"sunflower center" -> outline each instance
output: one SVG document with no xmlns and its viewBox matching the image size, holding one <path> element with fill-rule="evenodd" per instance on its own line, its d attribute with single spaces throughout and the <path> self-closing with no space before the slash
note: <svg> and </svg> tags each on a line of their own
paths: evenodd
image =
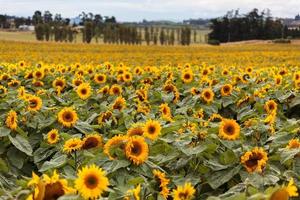
<svg viewBox="0 0 300 200">
<path fill-rule="evenodd" d="M 87 93 L 87 91 L 84 87 L 81 91 L 82 96 L 83 95 L 86 95 Z"/>
<path fill-rule="evenodd" d="M 47 184 L 45 190 L 45 195 L 43 200 L 57 200 L 57 199 L 65 194 L 65 192 L 64 192 L 62 184 L 60 182 L 56 182 L 52 184 Z"/>
<path fill-rule="evenodd" d="M 191 75 L 190 77 L 190 74 L 185 74 L 184 77 L 184 79 L 190 79 Z"/>
<path fill-rule="evenodd" d="M 58 86 L 62 87 L 63 86 L 63 82 L 61 81 L 57 81 L 56 84 L 56 86 Z"/>
<path fill-rule="evenodd" d="M 140 144 L 136 142 L 135 141 L 131 150 L 132 154 L 136 156 L 140 155 L 142 151 L 142 148 Z"/>
<path fill-rule="evenodd" d="M 36 75 L 37 77 L 41 77 L 42 73 L 41 75 L 41 72 L 37 72 Z"/>
<path fill-rule="evenodd" d="M 230 87 L 226 86 L 224 88 L 224 92 L 227 93 L 228 93 L 230 89 L 228 88 Z"/>
<path fill-rule="evenodd" d="M 103 81 L 104 80 L 103 76 L 98 76 L 98 81 Z"/>
<path fill-rule="evenodd" d="M 278 189 L 280 190 L 275 191 L 270 198 L 270 200 L 287 200 L 289 199 L 289 195 L 287 191 L 284 189 Z"/>
<path fill-rule="evenodd" d="M 30 100 L 30 103 L 29 104 L 30 108 L 35 108 L 37 105 L 38 104 L 36 100 Z"/>
<path fill-rule="evenodd" d="M 63 117 L 64 121 L 69 122 L 73 121 L 73 116 L 71 112 L 65 112 L 63 115 Z"/>
<path fill-rule="evenodd" d="M 260 154 L 253 153 L 249 158 L 248 162 L 247 160 L 246 162 L 246 166 L 250 168 L 254 168 L 258 165 L 258 161 L 262 159 L 262 155 Z"/>
<path fill-rule="evenodd" d="M 205 92 L 204 96 L 208 99 L 212 96 L 211 95 L 209 92 Z"/>
<path fill-rule="evenodd" d="M 157 129 L 153 126 L 149 126 L 148 129 L 148 133 L 150 134 L 154 134 L 156 130 Z"/>
<path fill-rule="evenodd" d="M 183 192 L 179 193 L 179 199 L 186 200 L 184 199 L 188 199 L 189 195 L 188 192 L 184 191 L 186 192 Z"/>
<path fill-rule="evenodd" d="M 120 93 L 118 88 L 114 88 L 113 91 L 114 94 L 119 94 Z"/>
<path fill-rule="evenodd" d="M 87 138 L 82 147 L 84 149 L 89 149 L 97 147 L 99 145 L 99 141 L 95 138 L 93 137 L 89 137 L 91 138 Z"/>
<path fill-rule="evenodd" d="M 98 185 L 98 181 L 99 183 L 98 177 L 92 174 L 88 175 L 85 179 L 85 181 L 84 181 L 87 188 L 92 189 L 96 188 Z"/>
<path fill-rule="evenodd" d="M 52 133 L 50 137 L 53 141 L 54 140 L 56 139 L 56 134 L 54 133 Z"/>
<path fill-rule="evenodd" d="M 269 110 L 274 110 L 275 106 L 272 104 L 269 105 Z"/>
<path fill-rule="evenodd" d="M 234 125 L 233 127 L 230 123 L 229 125 L 225 125 L 224 130 L 224 132 L 228 135 L 233 135 L 235 131 Z"/>
</svg>

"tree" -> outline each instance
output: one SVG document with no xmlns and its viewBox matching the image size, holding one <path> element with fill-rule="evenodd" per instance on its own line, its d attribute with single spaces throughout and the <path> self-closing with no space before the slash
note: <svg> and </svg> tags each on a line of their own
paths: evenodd
<svg viewBox="0 0 300 200">
<path fill-rule="evenodd" d="M 35 11 L 33 17 L 32 16 L 33 25 L 37 25 L 43 22 L 42 15 L 41 11 Z"/>
<path fill-rule="evenodd" d="M 93 26 L 92 22 L 88 21 L 86 21 L 84 25 L 85 38 L 85 42 L 90 43 L 92 39 L 93 35 Z"/>
<path fill-rule="evenodd" d="M 170 44 L 173 45 L 175 44 L 175 32 L 173 28 L 170 35 Z"/>
<path fill-rule="evenodd" d="M 40 23 L 41 24 L 37 24 L 35 27 L 35 31 L 36 39 L 40 41 L 44 40 L 44 25 Z"/>
<path fill-rule="evenodd" d="M 161 46 L 162 45 L 166 44 L 165 43 L 165 33 L 163 29 L 164 28 L 161 28 L 159 38 Z"/>
<path fill-rule="evenodd" d="M 147 45 L 150 45 L 150 38 L 151 40 L 149 31 L 148 27 L 145 27 L 145 40 Z"/>
</svg>

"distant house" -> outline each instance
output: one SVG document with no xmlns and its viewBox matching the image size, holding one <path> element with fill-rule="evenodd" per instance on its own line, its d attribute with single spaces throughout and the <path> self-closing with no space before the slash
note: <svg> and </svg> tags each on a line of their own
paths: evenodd
<svg viewBox="0 0 300 200">
<path fill-rule="evenodd" d="M 34 31 L 34 26 L 30 25 L 20 25 L 19 28 L 20 31 Z"/>
<path fill-rule="evenodd" d="M 300 16 L 299 14 L 295 16 L 294 20 L 292 20 L 287 23 L 287 26 L 289 30 L 296 30 L 300 29 Z"/>
</svg>

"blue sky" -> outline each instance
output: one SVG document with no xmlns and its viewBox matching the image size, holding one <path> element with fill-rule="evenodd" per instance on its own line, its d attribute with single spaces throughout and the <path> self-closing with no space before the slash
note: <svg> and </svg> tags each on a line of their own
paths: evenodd
<svg viewBox="0 0 300 200">
<path fill-rule="evenodd" d="M 270 8 L 272 12 L 273 16 L 293 17 L 300 12 L 300 0 L 219 0 L 46 0 L 0 0 L 0 13 L 5 14 L 24 16 L 31 16 L 36 9 L 43 11 L 48 10 L 53 13 L 61 13 L 63 17 L 73 17 L 78 15 L 81 11 L 99 13 L 105 16 L 110 16 L 114 15 L 120 21 L 140 21 L 144 19 L 151 20 L 159 20 L 164 19 L 169 20 L 180 21 L 184 19 L 195 18 L 210 18 L 224 15 L 229 10 L 239 8 L 241 12 L 249 12 L 253 7 L 261 9 Z"/>
</svg>

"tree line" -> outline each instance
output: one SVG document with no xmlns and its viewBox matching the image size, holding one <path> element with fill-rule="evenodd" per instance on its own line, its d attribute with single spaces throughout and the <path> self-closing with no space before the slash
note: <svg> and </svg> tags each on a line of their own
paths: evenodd
<svg viewBox="0 0 300 200">
<path fill-rule="evenodd" d="M 47 10 L 43 15 L 40 11 L 36 11 L 32 18 L 33 25 L 35 26 L 35 32 L 37 40 L 44 41 L 48 41 L 52 40 L 57 41 L 72 42 L 77 39 L 78 34 L 81 33 L 83 43 L 90 43 L 93 39 L 98 43 L 101 39 L 104 43 L 115 44 L 123 44 L 140 45 L 144 40 L 147 45 L 173 45 L 177 44 L 184 45 L 190 45 L 192 36 L 192 31 L 190 27 L 186 26 L 179 28 L 150 27 L 146 26 L 146 27 L 129 24 L 118 23 L 115 17 L 104 17 L 99 14 L 87 13 L 83 12 L 79 15 L 80 21 L 78 24 L 71 24 L 70 19 L 61 17 L 61 15 L 57 14 L 53 17 L 51 13 Z M 197 35 L 196 30 L 194 30 L 194 42 L 196 41 Z"/>
<path fill-rule="evenodd" d="M 246 40 L 261 39 L 271 39 L 286 38 L 290 36 L 295 37 L 300 37 L 300 29 L 289 30 L 287 26 L 282 23 L 284 22 L 280 19 L 274 19 L 271 15 L 270 10 L 266 10 L 261 12 L 260 13 L 258 9 L 254 9 L 246 14 L 240 14 L 238 10 L 228 12 L 226 15 L 220 18 L 216 18 L 211 20 L 211 27 L 212 31 L 209 35 L 209 39 L 217 40 L 220 42 L 229 42 Z"/>
</svg>

